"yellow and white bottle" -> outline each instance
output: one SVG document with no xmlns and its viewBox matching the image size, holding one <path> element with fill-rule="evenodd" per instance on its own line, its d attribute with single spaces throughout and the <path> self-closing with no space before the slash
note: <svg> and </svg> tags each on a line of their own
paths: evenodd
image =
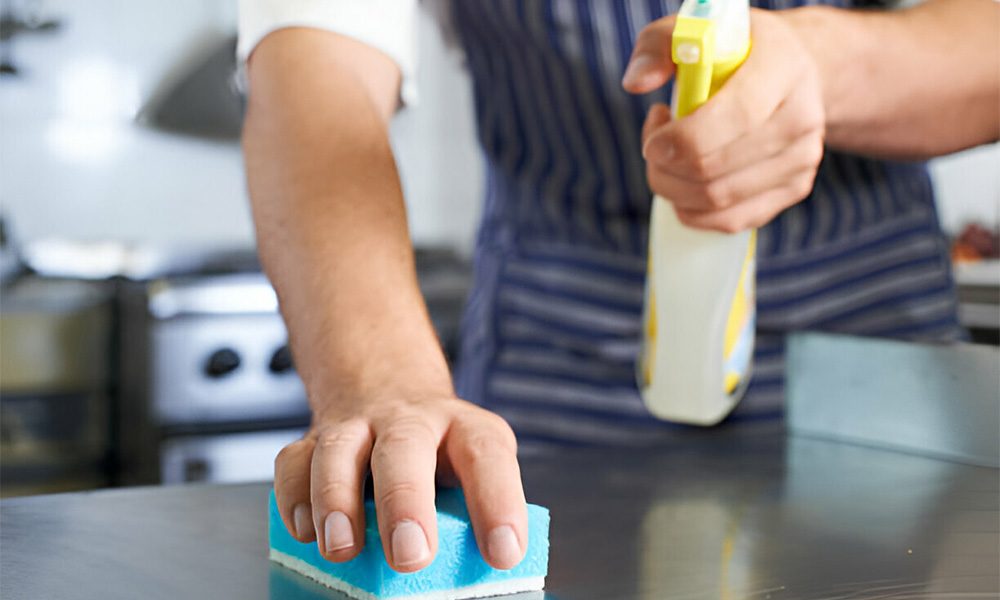
<svg viewBox="0 0 1000 600">
<path fill-rule="evenodd" d="M 703 425 L 715 424 L 727 416 L 738 403 L 749 381 L 753 351 L 755 318 L 755 230 L 731 235 L 688 228 L 679 222 L 671 203 L 656 195 L 653 200 L 650 227 L 649 259 L 645 298 L 642 353 L 638 367 L 639 386 L 645 403 L 652 414 L 664 420 Z M 750 52 L 750 17 L 748 0 L 684 0 L 673 32 L 672 57 L 677 66 L 672 107 L 674 119 L 685 117 L 707 101 L 741 65 Z"/>
</svg>

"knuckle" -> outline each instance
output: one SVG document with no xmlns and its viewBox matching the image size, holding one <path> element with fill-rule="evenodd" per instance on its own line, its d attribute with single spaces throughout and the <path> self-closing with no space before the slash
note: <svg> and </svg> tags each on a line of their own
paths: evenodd
<svg viewBox="0 0 1000 600">
<path fill-rule="evenodd" d="M 813 170 L 817 169 L 821 163 L 824 156 L 824 147 L 821 139 L 817 139 L 811 144 L 807 154 L 808 163 Z"/>
<path fill-rule="evenodd" d="M 279 501 L 279 505 L 288 504 L 294 502 L 294 498 L 309 497 L 308 491 L 310 478 L 308 473 L 304 472 L 296 472 L 298 473 L 287 474 L 275 478 L 274 483 L 276 497 Z"/>
<path fill-rule="evenodd" d="M 284 446 L 278 453 L 275 457 L 274 462 L 274 466 L 276 470 L 281 468 L 285 464 L 288 462 L 290 455 L 294 453 L 294 451 L 289 449 L 289 446 Z"/>
<path fill-rule="evenodd" d="M 478 432 L 466 437 L 461 446 L 462 458 L 471 462 L 478 462 L 487 461 L 500 455 L 516 455 L 516 441 L 512 433 L 508 434 L 499 429 L 489 432 Z"/>
<path fill-rule="evenodd" d="M 730 185 L 723 180 L 716 180 L 708 183 L 704 187 L 704 197 L 707 204 L 711 207 L 717 209 L 725 208 L 734 203 L 735 195 Z"/>
<path fill-rule="evenodd" d="M 481 433 L 466 437 L 461 446 L 461 458 L 465 461 L 474 463 L 483 461 L 495 454 L 498 446 L 496 439 L 491 436 Z"/>
<path fill-rule="evenodd" d="M 675 210 L 676 215 L 679 221 L 686 226 L 691 227 L 696 226 L 696 220 L 692 218 L 692 213 L 682 210 Z"/>
<path fill-rule="evenodd" d="M 313 487 L 313 493 L 316 498 L 325 500 L 331 503 L 341 502 L 354 496 L 355 487 L 347 481 L 335 478 L 324 481 Z"/>
<path fill-rule="evenodd" d="M 384 514 L 393 512 L 397 508 L 401 509 L 404 507 L 414 505 L 413 498 L 419 494 L 420 490 L 418 485 L 414 482 L 405 480 L 391 483 L 386 488 L 379 491 L 378 496 L 378 511 Z"/>
<path fill-rule="evenodd" d="M 498 415 L 490 413 L 490 418 L 494 423 L 495 433 L 503 449 L 516 453 L 517 447 L 517 441 L 516 436 L 507 421 Z"/>
<path fill-rule="evenodd" d="M 738 222 L 735 218 L 726 218 L 720 220 L 715 228 L 724 233 L 731 234 L 739 233 L 745 228 L 742 223 Z"/>
<path fill-rule="evenodd" d="M 381 435 L 377 440 L 373 447 L 371 457 L 372 463 L 378 463 L 384 461 L 391 461 L 393 456 L 398 452 L 398 450 L 394 450 L 391 443 L 386 441 L 387 440 Z"/>
<path fill-rule="evenodd" d="M 366 441 L 370 435 L 367 424 L 361 421 L 348 421 L 323 429 L 317 436 L 317 448 L 325 452 L 334 452 L 355 449 Z"/>
<path fill-rule="evenodd" d="M 313 444 L 311 440 L 305 439 L 301 439 L 284 446 L 275 457 L 274 462 L 276 469 L 303 455 L 311 451 Z"/>
<path fill-rule="evenodd" d="M 796 195 L 796 200 L 801 200 L 809 196 L 812 192 L 814 181 L 814 179 L 811 174 L 800 178 L 795 183 L 793 191 Z"/>
<path fill-rule="evenodd" d="M 716 173 L 717 157 L 711 154 L 706 155 L 698 154 L 691 157 L 689 162 L 691 173 L 698 181 L 707 182 L 711 180 Z"/>
<path fill-rule="evenodd" d="M 683 127 L 681 123 L 675 132 L 672 140 L 673 152 L 676 157 L 686 158 L 690 161 L 701 155 L 699 139 L 695 132 L 691 127 Z"/>
<path fill-rule="evenodd" d="M 791 119 L 791 132 L 793 136 L 799 136 L 804 135 L 816 130 L 821 127 L 823 120 L 823 115 L 819 109 L 810 105 L 807 105 L 795 111 Z"/>
<path fill-rule="evenodd" d="M 407 417 L 396 420 L 377 433 L 372 452 L 373 461 L 389 460 L 404 448 L 411 448 L 424 441 L 433 439 L 434 435 L 433 428 L 426 422 L 418 418 Z"/>
<path fill-rule="evenodd" d="M 433 428 L 424 420 L 418 417 L 402 417 L 396 419 L 389 424 L 378 434 L 377 441 L 383 444 L 409 444 L 416 440 L 422 440 L 427 439 L 433 436 Z"/>
<path fill-rule="evenodd" d="M 806 119 L 808 127 L 808 131 L 821 131 L 825 128 L 826 115 L 820 100 L 810 105 L 806 112 Z"/>
<path fill-rule="evenodd" d="M 732 111 L 733 124 L 738 130 L 743 131 L 749 130 L 755 126 L 757 118 L 754 108 L 754 101 L 750 99 L 735 102 Z"/>
<path fill-rule="evenodd" d="M 658 170 L 650 164 L 651 165 L 647 165 L 647 179 L 650 189 L 655 193 L 666 197 L 670 197 L 669 188 L 665 183 L 664 178 Z"/>
<path fill-rule="evenodd" d="M 507 422 L 497 414 L 486 411 L 481 411 L 481 416 L 461 422 L 457 422 L 453 425 L 457 443 L 456 459 L 468 463 L 486 462 L 499 458 L 516 457 L 517 451 L 517 440 L 513 431 Z"/>
<path fill-rule="evenodd" d="M 750 219 L 748 223 L 746 224 L 746 228 L 759 228 L 763 227 L 767 224 L 769 219 L 763 215 L 759 215 Z"/>
<path fill-rule="evenodd" d="M 672 160 L 672 154 L 670 142 L 666 141 L 664 136 L 654 134 L 644 146 L 645 158 L 648 164 L 666 165 Z"/>
</svg>

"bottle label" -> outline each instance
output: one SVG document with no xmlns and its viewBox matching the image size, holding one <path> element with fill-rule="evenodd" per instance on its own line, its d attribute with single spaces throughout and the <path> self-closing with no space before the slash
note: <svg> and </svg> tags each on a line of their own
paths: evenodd
<svg viewBox="0 0 1000 600">
<path fill-rule="evenodd" d="M 748 249 L 731 305 L 726 327 L 723 350 L 724 379 L 724 391 L 728 394 L 734 394 L 747 379 L 752 359 L 755 329 L 755 275 L 756 231 L 752 231 Z"/>
</svg>

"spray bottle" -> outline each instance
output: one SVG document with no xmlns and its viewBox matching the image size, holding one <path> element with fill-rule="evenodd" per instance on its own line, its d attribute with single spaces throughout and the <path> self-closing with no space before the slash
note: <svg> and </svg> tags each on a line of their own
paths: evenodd
<svg viewBox="0 0 1000 600">
<path fill-rule="evenodd" d="M 754 340 L 755 312 L 755 230 L 730 235 L 688 228 L 679 222 L 671 203 L 657 195 L 653 200 L 650 227 L 649 259 L 645 298 L 642 353 L 638 365 L 639 386 L 645 403 L 652 414 L 665 420 L 702 425 L 713 425 L 727 416 L 738 403 L 749 382 Z M 741 65 L 750 52 L 750 16 L 748 0 L 685 0 L 678 15 L 672 39 L 672 57 L 677 66 L 672 107 L 674 119 L 686 117 L 707 101 Z"/>
</svg>

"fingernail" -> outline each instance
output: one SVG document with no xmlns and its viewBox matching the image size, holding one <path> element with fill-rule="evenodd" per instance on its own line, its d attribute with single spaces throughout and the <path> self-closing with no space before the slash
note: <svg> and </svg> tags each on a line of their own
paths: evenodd
<svg viewBox="0 0 1000 600">
<path fill-rule="evenodd" d="M 330 553 L 352 547 L 354 546 L 354 539 L 353 530 L 349 519 L 343 512 L 335 511 L 327 515 L 324 526 L 326 549 L 327 553 Z"/>
<path fill-rule="evenodd" d="M 295 529 L 295 533 L 296 537 L 306 537 L 313 526 L 311 506 L 307 503 L 299 503 L 293 509 L 293 521 Z"/>
<path fill-rule="evenodd" d="M 513 568 L 521 559 L 521 550 L 514 530 L 508 525 L 503 525 L 495 528 L 489 532 L 487 540 L 487 549 L 491 559 L 495 563 L 510 566 L 506 568 Z"/>
<path fill-rule="evenodd" d="M 393 559 L 396 566 L 403 568 L 424 562 L 430 552 L 426 536 L 420 525 L 413 521 L 405 520 L 399 522 L 394 528 L 391 539 Z"/>
<path fill-rule="evenodd" d="M 647 55 L 639 55 L 632 59 L 629 63 L 623 76 L 622 85 L 627 86 L 637 86 L 641 84 L 647 73 L 654 61 Z"/>
</svg>

